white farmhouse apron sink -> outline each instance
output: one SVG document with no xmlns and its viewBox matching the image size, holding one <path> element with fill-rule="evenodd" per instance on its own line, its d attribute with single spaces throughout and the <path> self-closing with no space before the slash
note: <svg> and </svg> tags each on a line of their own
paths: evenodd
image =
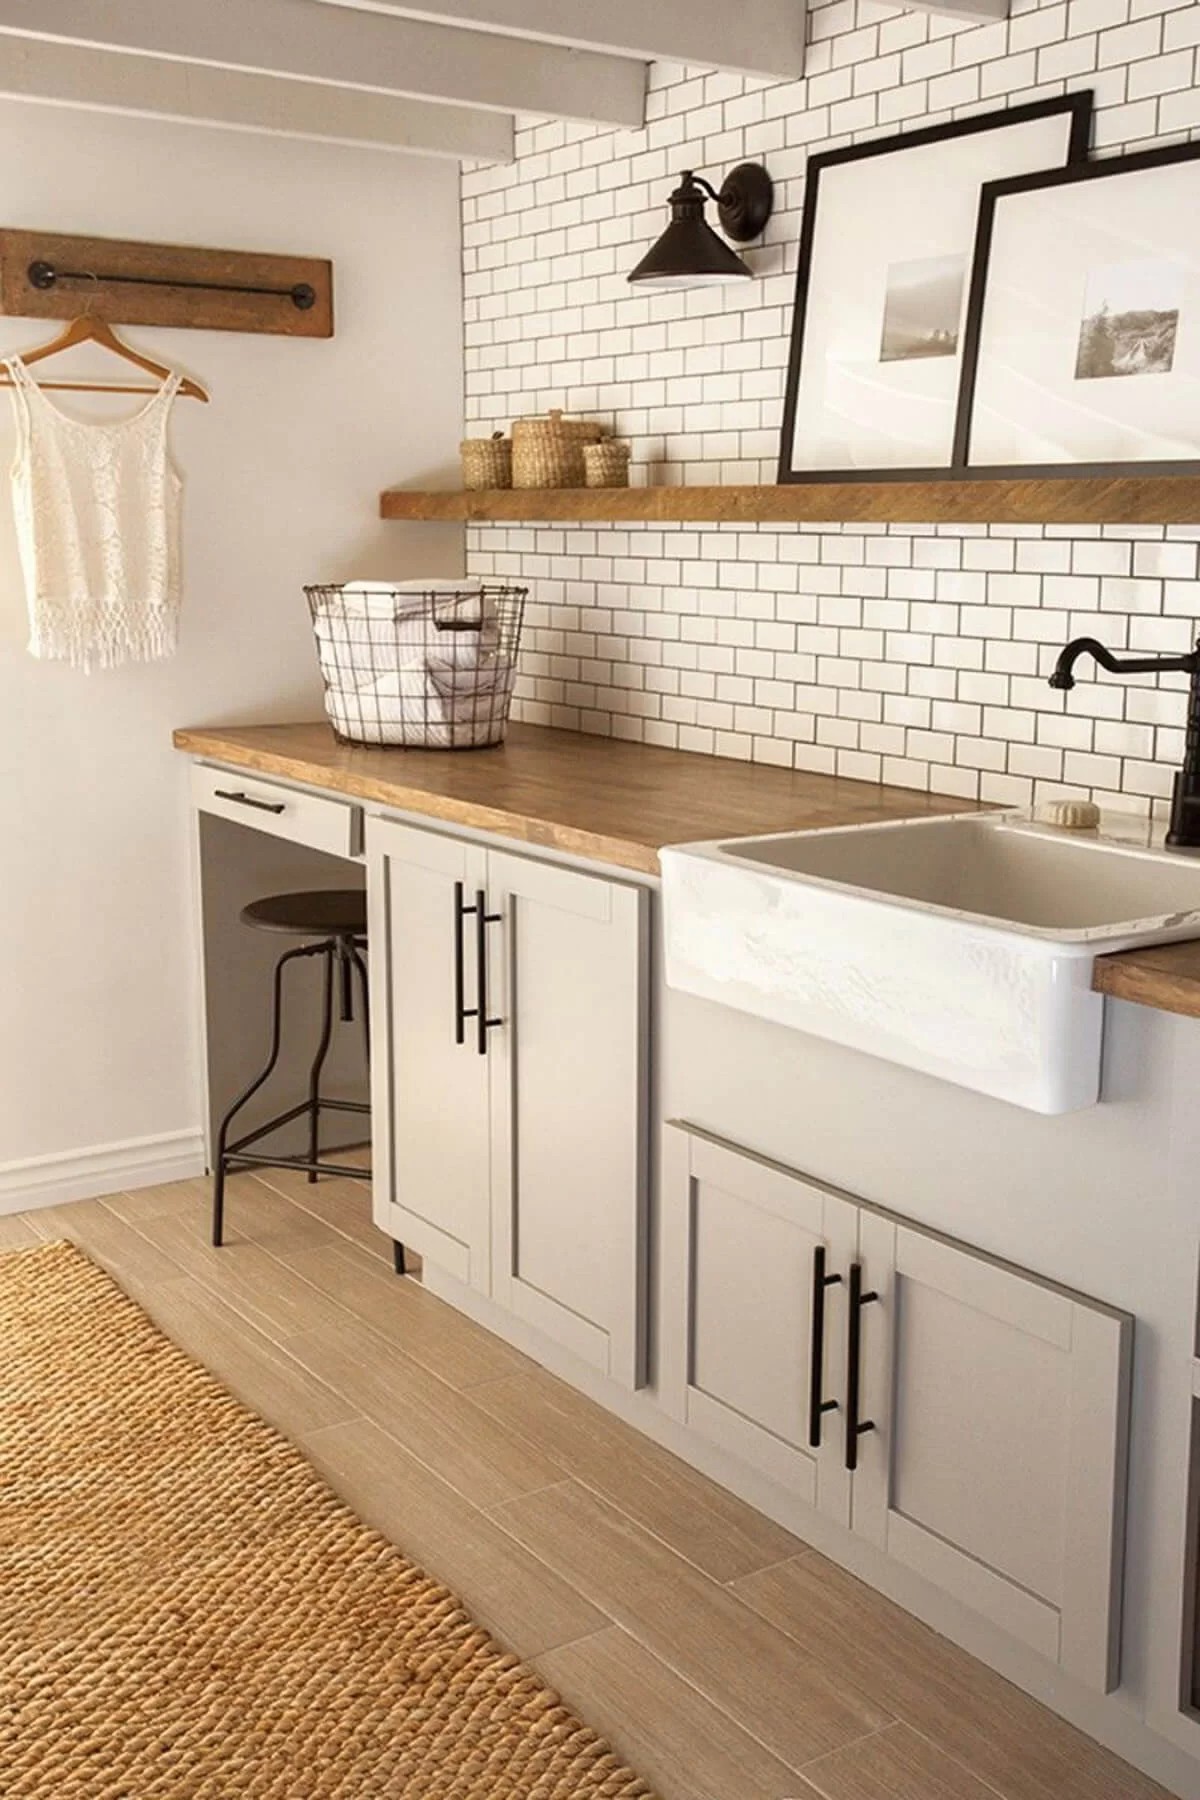
<svg viewBox="0 0 1200 1800">
<path fill-rule="evenodd" d="M 1045 1114 L 1092 1106 L 1099 1096 L 1104 998 L 1090 989 L 1095 956 L 1140 945 L 1200 936 L 1200 858 L 1136 840 L 1137 821 L 1105 821 L 1112 831 L 1071 833 L 1035 823 L 1022 811 L 827 829 L 671 848 L 661 851 L 668 985 Z"/>
</svg>

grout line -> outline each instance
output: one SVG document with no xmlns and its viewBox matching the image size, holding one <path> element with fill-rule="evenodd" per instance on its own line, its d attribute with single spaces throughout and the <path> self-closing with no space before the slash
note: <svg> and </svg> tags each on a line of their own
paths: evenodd
<svg viewBox="0 0 1200 1800">
<path fill-rule="evenodd" d="M 801 1769 L 806 1779 L 811 1779 L 811 1772 L 833 1758 L 857 1749 L 894 1731 L 905 1722 L 894 1718 L 887 1724 L 865 1733 L 847 1743 L 809 1760 L 801 1765 Z"/>
<path fill-rule="evenodd" d="M 574 1479 L 568 1470 L 564 1468 L 561 1478 L 554 1481 L 543 1483 L 518 1495 L 514 1495 L 504 1500 L 494 1502 L 489 1506 L 477 1508 L 485 1515 L 498 1524 L 502 1522 L 496 1517 L 496 1512 L 503 1507 L 517 1505 L 539 1496 L 555 1492 L 572 1485 Z M 546 1457 L 550 1461 L 554 1461 L 554 1457 Z"/>
<path fill-rule="evenodd" d="M 1011 1796 L 1006 1796 L 1004 1791 L 944 1745 L 906 1720 L 901 1721 L 907 1730 L 968 1775 L 990 1794 L 995 1795 L 998 1800 L 1011 1800 Z"/>
<path fill-rule="evenodd" d="M 735 1592 L 737 1582 L 773 1573 L 794 1563 L 820 1554 L 813 1545 L 797 1539 L 798 1549 L 787 1556 L 727 1578 L 723 1584 Z M 745 1596 L 738 1594 L 739 1598 L 745 1599 Z"/>
</svg>

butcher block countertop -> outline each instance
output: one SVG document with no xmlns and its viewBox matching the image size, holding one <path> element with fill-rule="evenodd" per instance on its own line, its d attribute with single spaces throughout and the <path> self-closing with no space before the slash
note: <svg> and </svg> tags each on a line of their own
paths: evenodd
<svg viewBox="0 0 1200 1800">
<path fill-rule="evenodd" d="M 493 749 L 459 752 L 367 748 L 338 744 L 326 723 L 296 725 L 197 728 L 175 731 L 174 745 L 192 755 L 475 829 L 651 875 L 659 873 L 658 851 L 668 844 L 976 810 L 971 803 L 910 790 L 514 723 L 504 744 Z"/>
<path fill-rule="evenodd" d="M 1095 990 L 1113 997 L 1190 1017 L 1200 1018 L 1200 940 L 1190 940 L 1179 943 L 1144 947 L 1098 958 L 1094 964 L 1092 985 Z"/>
<path fill-rule="evenodd" d="M 196 756 L 469 828 L 477 829 L 645 874 L 659 874 L 658 851 L 669 844 L 972 811 L 972 803 L 920 792 L 522 724 L 512 724 L 505 745 L 474 753 L 375 749 L 338 744 L 325 722 L 273 726 L 188 728 L 174 732 L 175 747 Z M 1092 986 L 1109 996 L 1200 1018 L 1200 940 L 1130 951 L 1096 959 Z"/>
</svg>

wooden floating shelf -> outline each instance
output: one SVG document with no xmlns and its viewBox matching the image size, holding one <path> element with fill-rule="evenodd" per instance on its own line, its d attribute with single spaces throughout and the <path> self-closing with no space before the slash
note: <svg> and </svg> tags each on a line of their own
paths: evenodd
<svg viewBox="0 0 1200 1800">
<path fill-rule="evenodd" d="M 867 481 L 748 486 L 708 486 L 459 491 L 386 490 L 380 497 L 381 516 L 386 520 L 496 522 L 829 522 L 1099 524 L 1200 524 L 1200 474 L 1140 476 Z"/>
</svg>

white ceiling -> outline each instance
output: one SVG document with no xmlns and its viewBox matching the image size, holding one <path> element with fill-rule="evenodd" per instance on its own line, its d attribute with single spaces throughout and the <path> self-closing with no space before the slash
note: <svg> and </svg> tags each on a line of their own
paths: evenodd
<svg viewBox="0 0 1200 1800">
<path fill-rule="evenodd" d="M 657 59 L 781 80 L 796 78 L 804 70 L 804 0 L 502 0 L 427 0 L 420 6 L 373 0 L 0 0 L 0 96 L 469 159 L 507 161 L 513 154 L 514 114 L 525 113 L 634 128 L 644 124 L 647 64 Z M 1009 0 L 922 0 L 932 9 L 974 18 L 1005 17 Z"/>
</svg>

